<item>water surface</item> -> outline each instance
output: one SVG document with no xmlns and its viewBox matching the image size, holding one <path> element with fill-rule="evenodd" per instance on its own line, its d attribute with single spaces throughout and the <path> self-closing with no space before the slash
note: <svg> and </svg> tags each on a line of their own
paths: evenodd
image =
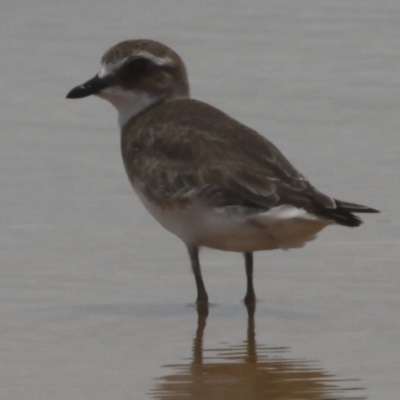
<svg viewBox="0 0 400 400">
<path fill-rule="evenodd" d="M 0 286 L 0 397 L 6 399 L 126 399 L 223 398 L 348 399 L 396 400 L 399 392 L 400 268 L 398 200 L 400 196 L 399 125 L 400 5 L 394 1 L 218 1 L 188 2 L 174 1 L 70 1 L 63 3 L 46 0 L 19 0 L 2 4 L 0 16 L 2 60 L 0 102 L 1 135 L 0 154 L 1 217 L 0 246 L 2 264 Z M 186 61 L 194 97 L 212 104 L 264 134 L 321 190 L 344 200 L 362 203 L 382 210 L 382 214 L 365 216 L 366 224 L 356 230 L 334 227 L 323 232 L 317 240 L 299 251 L 258 253 L 255 258 L 256 293 L 260 299 L 253 322 L 241 302 L 246 287 L 242 256 L 208 251 L 202 253 L 203 274 L 213 306 L 205 323 L 188 304 L 195 300 L 194 282 L 184 246 L 149 217 L 130 188 L 122 167 L 115 110 L 101 100 L 66 101 L 68 90 L 96 74 L 103 51 L 120 40 L 140 37 L 157 39 L 173 47 Z"/>
</svg>

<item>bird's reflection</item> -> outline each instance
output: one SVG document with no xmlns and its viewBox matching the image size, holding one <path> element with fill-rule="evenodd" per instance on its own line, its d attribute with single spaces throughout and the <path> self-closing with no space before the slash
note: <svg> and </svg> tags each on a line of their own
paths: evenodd
<svg viewBox="0 0 400 400">
<path fill-rule="evenodd" d="M 174 372 L 159 378 L 156 386 L 151 394 L 154 399 L 167 400 L 187 399 L 238 400 L 254 400 L 258 399 L 283 400 L 361 400 L 367 398 L 359 395 L 361 388 L 354 385 L 354 381 L 340 380 L 322 369 L 313 362 L 302 359 L 295 359 L 285 356 L 289 349 L 284 347 L 267 347 L 256 343 L 254 312 L 255 305 L 247 307 L 248 314 L 247 339 L 242 343 L 215 349 L 203 349 L 203 337 L 208 315 L 208 308 L 198 309 L 198 323 L 193 345 L 193 354 L 190 362 L 165 366 Z"/>
</svg>

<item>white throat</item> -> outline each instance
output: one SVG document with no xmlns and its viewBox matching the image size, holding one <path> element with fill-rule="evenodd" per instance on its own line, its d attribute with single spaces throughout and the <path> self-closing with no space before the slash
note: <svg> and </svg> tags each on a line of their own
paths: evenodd
<svg viewBox="0 0 400 400">
<path fill-rule="evenodd" d="M 157 101 L 157 98 L 154 97 L 145 92 L 129 90 L 124 90 L 120 87 L 109 87 L 98 93 L 98 96 L 110 102 L 118 110 L 118 123 L 121 130 L 127 122 L 133 117 Z"/>
</svg>

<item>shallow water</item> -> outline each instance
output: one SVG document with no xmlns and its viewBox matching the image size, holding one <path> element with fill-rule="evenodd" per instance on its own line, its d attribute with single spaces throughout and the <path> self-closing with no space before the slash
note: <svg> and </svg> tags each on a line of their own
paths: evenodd
<svg viewBox="0 0 400 400">
<path fill-rule="evenodd" d="M 2 5 L 0 16 L 2 57 L 0 163 L 1 211 L 0 246 L 2 266 L 0 285 L 0 397 L 6 399 L 203 399 L 396 399 L 399 393 L 400 267 L 398 200 L 400 193 L 399 125 L 400 6 L 394 1 L 329 1 L 241 2 L 115 1 L 57 2 L 20 0 Z M 107 103 L 93 99 L 65 101 L 68 90 L 96 74 L 102 52 L 122 39 L 152 37 L 171 46 L 186 60 L 194 98 L 207 101 L 266 135 L 321 190 L 340 198 L 379 208 L 382 214 L 365 216 L 366 224 L 356 230 L 334 227 L 323 232 L 316 241 L 297 251 L 256 253 L 255 290 L 260 300 L 253 320 L 240 302 L 246 288 L 242 256 L 210 251 L 202 252 L 203 275 L 213 305 L 205 322 L 189 304 L 196 294 L 183 244 L 159 227 L 146 213 L 129 186 L 121 163 L 115 111 Z"/>
</svg>

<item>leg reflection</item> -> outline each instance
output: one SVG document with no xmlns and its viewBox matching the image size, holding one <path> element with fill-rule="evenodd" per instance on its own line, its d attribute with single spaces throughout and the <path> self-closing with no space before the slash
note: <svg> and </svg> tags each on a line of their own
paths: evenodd
<svg viewBox="0 0 400 400">
<path fill-rule="evenodd" d="M 256 342 L 255 303 L 246 306 L 248 315 L 246 339 L 236 343 L 227 343 L 221 332 L 221 339 L 206 338 L 213 343 L 223 343 L 213 347 L 206 346 L 205 331 L 208 315 L 208 307 L 198 307 L 197 326 L 194 338 L 190 360 L 186 357 L 179 363 L 164 366 L 172 372 L 157 379 L 158 383 L 152 392 L 153 398 L 161 400 L 175 400 L 184 398 L 190 400 L 206 399 L 231 400 L 278 398 L 289 400 L 307 399 L 322 400 L 337 398 L 344 400 L 366 399 L 360 387 L 349 387 L 349 382 L 354 386 L 354 381 L 344 380 L 344 385 L 348 389 L 341 387 L 341 381 L 332 374 L 326 371 L 310 360 L 292 358 L 289 347 L 269 347 Z"/>
</svg>

